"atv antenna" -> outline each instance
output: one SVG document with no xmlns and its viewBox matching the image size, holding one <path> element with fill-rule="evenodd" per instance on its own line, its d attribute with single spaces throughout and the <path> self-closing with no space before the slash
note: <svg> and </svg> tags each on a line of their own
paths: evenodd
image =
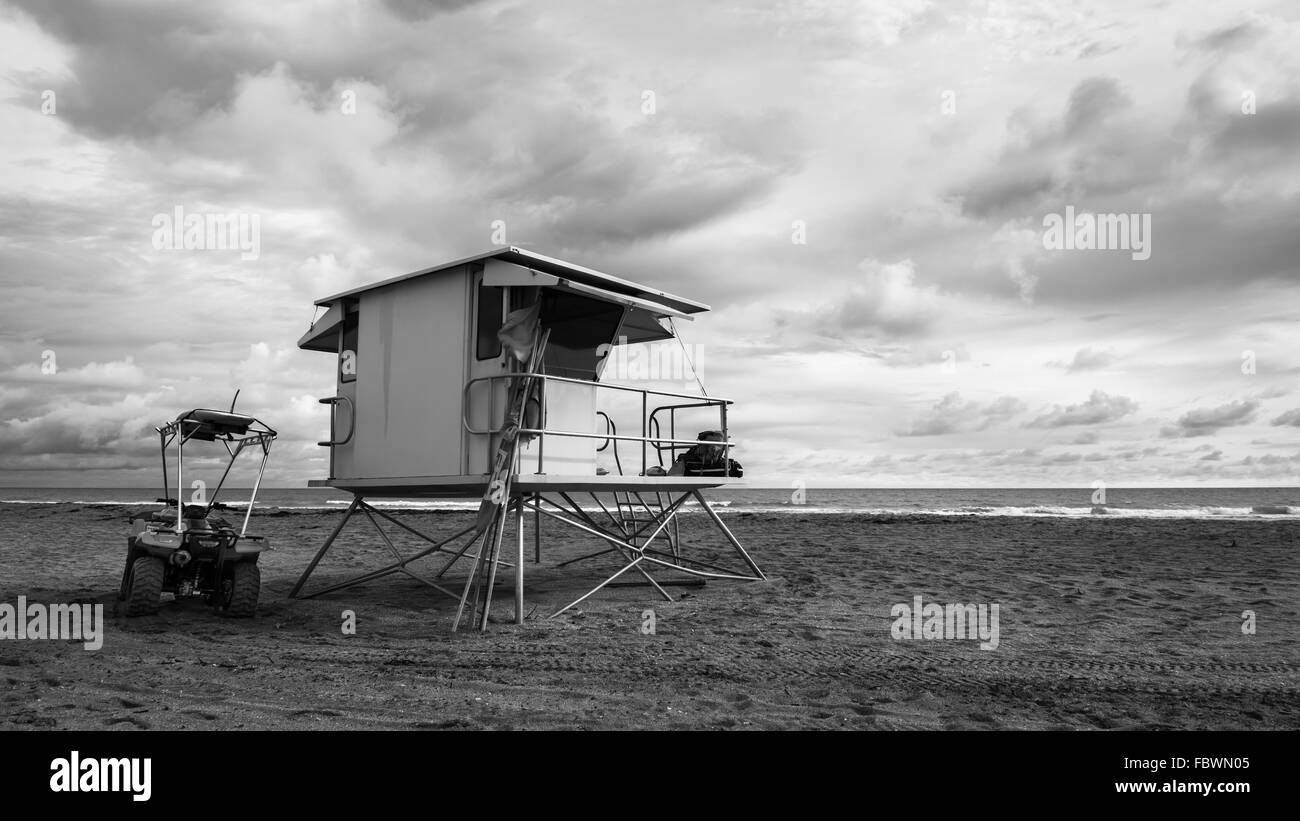
<svg viewBox="0 0 1300 821">
<path fill-rule="evenodd" d="M 231 404 L 229 412 L 232 413 L 234 412 L 235 405 L 238 396 L 240 392 L 240 389 L 237 389 L 233 398 Z"/>
</svg>

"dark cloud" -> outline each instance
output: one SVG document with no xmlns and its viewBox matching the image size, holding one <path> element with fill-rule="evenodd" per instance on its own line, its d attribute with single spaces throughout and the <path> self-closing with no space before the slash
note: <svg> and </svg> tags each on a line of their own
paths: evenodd
<svg viewBox="0 0 1300 821">
<path fill-rule="evenodd" d="M 1300 408 L 1296 408 L 1285 412 L 1279 416 L 1272 420 L 1271 424 L 1275 426 L 1293 426 L 1300 427 Z"/>
<path fill-rule="evenodd" d="M 0 452 L 4 467 L 10 466 L 16 456 L 43 455 L 73 455 L 102 454 L 129 461 L 128 457 L 141 455 L 157 449 L 156 435 L 148 418 L 139 414 L 139 410 L 120 405 L 87 405 L 82 403 L 73 407 L 79 412 L 54 411 L 35 419 L 9 419 L 0 424 Z"/>
<path fill-rule="evenodd" d="M 1102 126 L 1114 114 L 1129 106 L 1131 101 L 1121 89 L 1118 82 L 1112 78 L 1096 77 L 1082 81 L 1071 93 L 1061 128 L 1066 136 L 1075 136 Z"/>
<path fill-rule="evenodd" d="M 1101 210 L 1102 199 L 1130 198 L 1134 190 L 1162 180 L 1169 149 L 1160 145 L 1169 135 L 1147 135 L 1128 113 L 1132 102 L 1114 79 L 1098 77 L 1085 80 L 1074 87 L 1058 120 L 1017 122 L 1024 112 L 1013 116 L 1007 128 L 1024 134 L 1023 138 L 1009 141 L 997 163 L 985 167 L 950 190 L 948 195 L 961 202 L 963 213 L 975 219 L 1004 221 L 1030 218 L 1033 230 L 1040 231 L 1044 212 L 1057 212 L 1069 202 L 1081 209 Z"/>
<path fill-rule="evenodd" d="M 1028 423 L 1026 427 L 1036 427 L 1051 428 L 1068 426 L 1101 424 L 1114 421 L 1136 411 L 1139 404 L 1127 397 L 1110 395 L 1100 390 L 1094 390 L 1086 402 L 1066 406 L 1056 405 L 1049 411 L 1040 415 Z"/>
<path fill-rule="evenodd" d="M 412 22 L 423 21 L 440 14 L 457 11 L 477 4 L 482 0 L 383 0 L 383 4 L 398 17 L 403 20 Z"/>
<path fill-rule="evenodd" d="M 513 135 L 517 161 L 502 169 L 480 195 L 483 218 L 501 218 L 512 224 L 520 239 L 545 238 L 548 249 L 618 246 L 702 228 L 715 219 L 743 209 L 770 194 L 776 181 L 797 170 L 800 138 L 793 134 L 779 112 L 723 113 L 702 122 L 664 115 L 627 131 L 598 115 L 575 113 L 564 106 L 527 102 L 533 116 Z M 487 141 L 448 158 L 452 162 L 490 168 L 493 162 Z M 696 150 L 665 163 L 662 144 L 680 139 L 696 143 Z"/>
<path fill-rule="evenodd" d="M 1024 410 L 1024 403 L 1014 397 L 1004 396 L 987 404 L 963 400 L 958 392 L 953 392 L 944 396 L 926 413 L 912 422 L 910 427 L 900 435 L 913 437 L 942 435 L 962 431 L 983 430 L 1008 419 Z"/>
<path fill-rule="evenodd" d="M 1213 52 L 1239 50 L 1259 41 L 1264 33 L 1261 29 L 1251 22 L 1244 22 L 1239 24 L 1218 29 L 1194 41 L 1193 46 L 1201 50 Z"/>
<path fill-rule="evenodd" d="M 1121 299 L 1179 291 L 1215 292 L 1233 283 L 1264 280 L 1300 281 L 1300 270 L 1293 261 L 1300 257 L 1300 234 L 1292 229 L 1300 220 L 1300 199 L 1247 207 L 1231 204 L 1218 195 L 1204 194 L 1165 204 L 1151 212 L 1150 260 L 1134 260 L 1129 251 L 1057 251 L 1038 266 L 1037 300 L 1106 304 Z M 1100 207 L 1097 212 L 1135 213 L 1131 203 L 1115 203 L 1116 208 Z"/>
<path fill-rule="evenodd" d="M 1121 43 L 1101 41 L 1099 40 L 1090 42 L 1079 52 L 1078 59 L 1088 59 L 1103 56 L 1118 50 L 1122 47 Z"/>
<path fill-rule="evenodd" d="M 1284 471 L 1293 469 L 1295 465 L 1300 464 L 1300 453 L 1290 455 L 1266 454 L 1258 457 L 1252 456 L 1245 457 L 1238 463 L 1244 466 L 1259 466 L 1267 468 L 1280 468 Z"/>
<path fill-rule="evenodd" d="M 549 237 L 556 247 L 585 247 L 650 240 L 704 227 L 713 221 L 740 210 L 771 191 L 773 179 L 740 171 L 733 179 L 703 180 L 686 177 L 676 180 L 652 179 L 646 189 L 630 190 L 620 184 L 617 191 L 587 190 L 574 208 L 564 208 L 541 220 L 525 218 L 517 221 L 523 236 Z M 510 200 L 503 213 L 526 209 L 529 191 L 520 191 L 518 199 Z"/>
<path fill-rule="evenodd" d="M 231 103 L 241 77 L 265 73 L 280 62 L 290 66 L 295 76 L 320 91 L 342 78 L 368 79 L 393 73 L 404 57 L 417 57 L 418 36 L 408 26 L 424 24 L 426 48 L 441 47 L 440 32 L 429 23 L 432 17 L 473 5 L 475 0 L 438 2 L 391 0 L 383 4 L 393 17 L 363 15 L 359 24 L 351 27 L 340 17 L 310 18 L 298 24 L 304 36 L 296 40 L 281 38 L 254 15 L 246 15 L 235 4 L 210 4 L 199 9 L 183 4 L 124 4 L 92 0 L 46 3 L 35 0 L 11 0 L 12 4 L 32 17 L 42 29 L 73 48 L 72 81 L 52 83 L 45 77 L 33 89 L 52 87 L 58 95 L 60 116 L 88 134 L 104 137 L 155 137 Z"/>
<path fill-rule="evenodd" d="M 1199 291 L 1248 281 L 1300 279 L 1294 260 L 1300 257 L 1300 201 L 1272 182 L 1300 171 L 1300 161 L 1292 147 L 1300 142 L 1300 84 L 1278 81 L 1259 102 L 1256 115 L 1240 113 L 1242 88 L 1226 82 L 1217 62 L 1191 83 L 1186 116 L 1172 128 L 1155 129 L 1136 115 L 1129 96 L 1112 77 L 1092 77 L 1074 86 L 1058 119 L 1031 118 L 1018 111 L 1010 130 L 1023 136 L 1009 141 L 1000 159 L 948 191 L 967 217 L 993 226 L 1015 220 L 1041 235 L 1044 214 L 1061 214 L 1066 205 L 1096 213 L 1151 214 L 1153 257 L 1139 262 L 1123 251 L 1055 251 L 1023 261 L 1027 275 L 1035 280 L 1034 299 L 1049 302 L 1114 303 L 1174 289 Z M 1219 182 L 1209 186 L 1171 187 L 1169 168 L 1196 167 L 1199 179 Z M 1225 196 L 1225 185 L 1244 185 L 1251 195 L 1244 199 Z"/>
<path fill-rule="evenodd" d="M 1239 400 L 1211 408 L 1196 409 L 1188 412 L 1178 419 L 1175 425 L 1163 428 L 1160 434 L 1166 438 L 1191 437 L 1213 434 L 1223 428 L 1242 425 L 1252 421 L 1261 404 L 1258 399 Z"/>
<path fill-rule="evenodd" d="M 923 336 L 941 317 L 945 309 L 943 296 L 936 286 L 917 283 L 914 263 L 910 259 L 888 264 L 869 259 L 857 265 L 858 274 L 830 300 L 802 309 L 779 308 L 773 312 L 774 322 L 780 326 L 836 341 L 840 347 L 851 346 L 862 340 L 885 340 L 878 353 L 874 347 L 864 350 L 864 354 L 893 360 L 890 364 L 904 365 L 920 364 L 924 361 L 956 361 L 960 356 L 955 349 L 938 348 L 932 344 L 900 345 L 899 341 Z"/>
<path fill-rule="evenodd" d="M 150 134 L 169 124 L 159 121 L 168 103 L 197 113 L 228 102 L 238 71 L 256 71 L 275 62 L 267 56 L 257 56 L 248 48 L 253 38 L 238 38 L 223 29 L 222 14 L 196 14 L 181 5 L 131 4 L 124 5 L 82 0 L 51 4 L 32 0 L 11 0 L 13 5 L 31 15 L 43 29 L 73 48 L 72 68 L 76 79 L 53 85 L 59 100 L 59 116 L 89 133 L 102 136 Z M 222 45 L 215 49 L 197 49 L 203 40 Z"/>
<path fill-rule="evenodd" d="M 1278 101 L 1274 100 L 1257 101 L 1255 114 L 1243 114 L 1239 110 L 1222 119 L 1211 143 L 1212 153 L 1223 162 L 1240 162 L 1244 159 L 1266 160 L 1288 154 L 1300 138 L 1300 100 L 1286 99 Z M 1239 107 L 1242 101 L 1238 98 L 1235 102 Z"/>
<path fill-rule="evenodd" d="M 984 218 L 1031 210 L 1057 187 L 1051 170 L 1013 167 L 974 181 L 956 193 L 962 202 L 963 212 L 977 218 Z"/>
<path fill-rule="evenodd" d="M 978 403 L 962 401 L 959 393 L 954 392 L 946 395 L 926 414 L 912 422 L 910 429 L 903 435 L 912 436 L 931 436 L 947 434 L 969 426 L 978 412 Z"/>
<path fill-rule="evenodd" d="M 1015 397 L 1003 396 L 985 406 L 981 412 L 984 419 L 982 429 L 990 427 L 999 422 L 1007 420 L 1027 409 L 1025 403 Z"/>
</svg>

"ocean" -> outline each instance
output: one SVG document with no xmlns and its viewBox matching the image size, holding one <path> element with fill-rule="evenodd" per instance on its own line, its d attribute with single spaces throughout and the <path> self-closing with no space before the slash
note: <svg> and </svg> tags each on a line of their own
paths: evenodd
<svg viewBox="0 0 1300 821">
<path fill-rule="evenodd" d="M 1094 503 L 1095 490 L 1091 488 L 1013 489 L 868 489 L 720 488 L 705 493 L 720 512 L 785 513 L 795 515 L 836 514 L 938 516 L 1094 517 L 1300 519 L 1300 488 L 1288 487 L 1227 488 L 1106 488 L 1103 505 Z M 26 509 L 56 505 L 83 507 L 156 507 L 158 488 L 0 488 L 0 516 Z M 258 511 L 342 511 L 351 500 L 348 494 L 327 489 L 262 488 L 257 501 Z M 471 510 L 478 507 L 477 500 L 412 500 L 390 499 L 369 501 L 375 507 L 408 510 Z M 238 509 L 248 500 L 248 489 L 226 488 L 219 499 Z"/>
</svg>

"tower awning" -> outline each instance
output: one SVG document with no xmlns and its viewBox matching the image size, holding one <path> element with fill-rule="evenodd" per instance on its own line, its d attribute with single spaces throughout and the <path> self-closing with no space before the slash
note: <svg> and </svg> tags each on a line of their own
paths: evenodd
<svg viewBox="0 0 1300 821">
<path fill-rule="evenodd" d="M 301 337 L 297 344 L 300 349 L 312 350 L 333 353 L 338 352 L 338 334 L 342 325 L 345 311 L 344 302 L 340 300 L 332 304 L 324 315 L 312 325 L 308 332 Z"/>
</svg>

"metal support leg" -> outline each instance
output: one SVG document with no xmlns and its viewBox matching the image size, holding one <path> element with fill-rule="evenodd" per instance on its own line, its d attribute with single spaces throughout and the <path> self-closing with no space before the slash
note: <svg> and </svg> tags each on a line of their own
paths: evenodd
<svg viewBox="0 0 1300 821">
<path fill-rule="evenodd" d="M 636 559 L 630 564 L 622 568 L 590 591 L 574 601 L 552 614 L 552 617 L 557 616 L 572 608 L 594 594 L 627 571 L 638 565 L 640 560 Z"/>
<path fill-rule="evenodd" d="M 706 500 L 698 490 L 693 490 L 693 495 L 701 506 L 708 514 L 716 525 L 723 533 L 729 541 L 760 580 L 766 580 L 766 577 L 718 515 L 711 507 Z"/>
<path fill-rule="evenodd" d="M 289 598 L 297 598 L 306 581 L 322 559 L 362 501 L 362 495 L 355 495 L 353 500 L 347 509 L 343 518 L 331 533 L 297 581 L 289 594 Z"/>
<path fill-rule="evenodd" d="M 433 578 L 441 578 L 445 572 L 453 566 L 461 557 L 465 555 L 476 542 L 480 534 L 475 526 L 469 529 L 475 531 L 474 537 L 468 541 Z M 471 558 L 478 560 L 478 554 L 471 554 Z"/>
<path fill-rule="evenodd" d="M 615 548 L 608 548 L 589 554 L 584 555 L 558 564 L 557 567 L 562 568 L 572 564 L 600 556 L 615 552 Z"/>
<path fill-rule="evenodd" d="M 541 560 L 541 513 L 535 511 L 534 516 L 534 545 L 535 563 L 540 564 Z M 540 501 L 540 493 L 534 493 L 534 506 L 538 505 Z"/>
<path fill-rule="evenodd" d="M 552 614 L 551 618 L 568 610 L 605 586 L 628 570 L 635 568 L 667 601 L 673 601 L 672 596 L 640 565 L 644 561 L 650 561 L 661 565 L 670 566 L 666 563 L 651 559 L 645 555 L 645 548 L 662 532 L 668 521 L 666 518 L 660 520 L 658 527 L 646 538 L 644 544 L 636 545 L 579 521 L 568 519 L 557 514 L 539 507 L 538 510 L 572 527 L 603 539 L 610 543 L 629 563 L 583 596 Z M 670 510 L 674 510 L 688 498 L 685 493 Z"/>
<path fill-rule="evenodd" d="M 515 570 L 515 620 L 517 625 L 524 625 L 524 558 L 525 544 L 524 529 L 525 507 L 521 496 L 517 509 L 517 552 Z"/>
<path fill-rule="evenodd" d="M 434 553 L 446 550 L 446 545 L 474 530 L 472 526 L 464 529 L 440 541 L 435 541 L 429 537 L 414 531 L 432 545 L 408 557 L 403 558 L 386 534 L 379 526 L 371 514 L 373 509 L 363 502 L 358 506 L 370 519 L 397 561 L 384 567 L 312 592 L 302 598 L 312 598 L 332 592 L 368 582 L 400 571 L 453 598 L 455 594 L 410 570 L 408 565 Z M 453 564 L 472 543 L 472 541 L 451 560 Z"/>
<path fill-rule="evenodd" d="M 363 511 L 367 516 L 392 554 L 398 561 L 391 566 L 391 570 L 399 570 L 412 578 L 425 584 L 455 599 L 455 594 L 435 583 L 424 578 L 407 567 L 409 563 L 439 550 L 440 544 L 422 551 L 408 559 L 402 557 L 400 552 L 380 526 L 378 522 L 371 513 L 368 506 L 363 506 Z"/>
</svg>

